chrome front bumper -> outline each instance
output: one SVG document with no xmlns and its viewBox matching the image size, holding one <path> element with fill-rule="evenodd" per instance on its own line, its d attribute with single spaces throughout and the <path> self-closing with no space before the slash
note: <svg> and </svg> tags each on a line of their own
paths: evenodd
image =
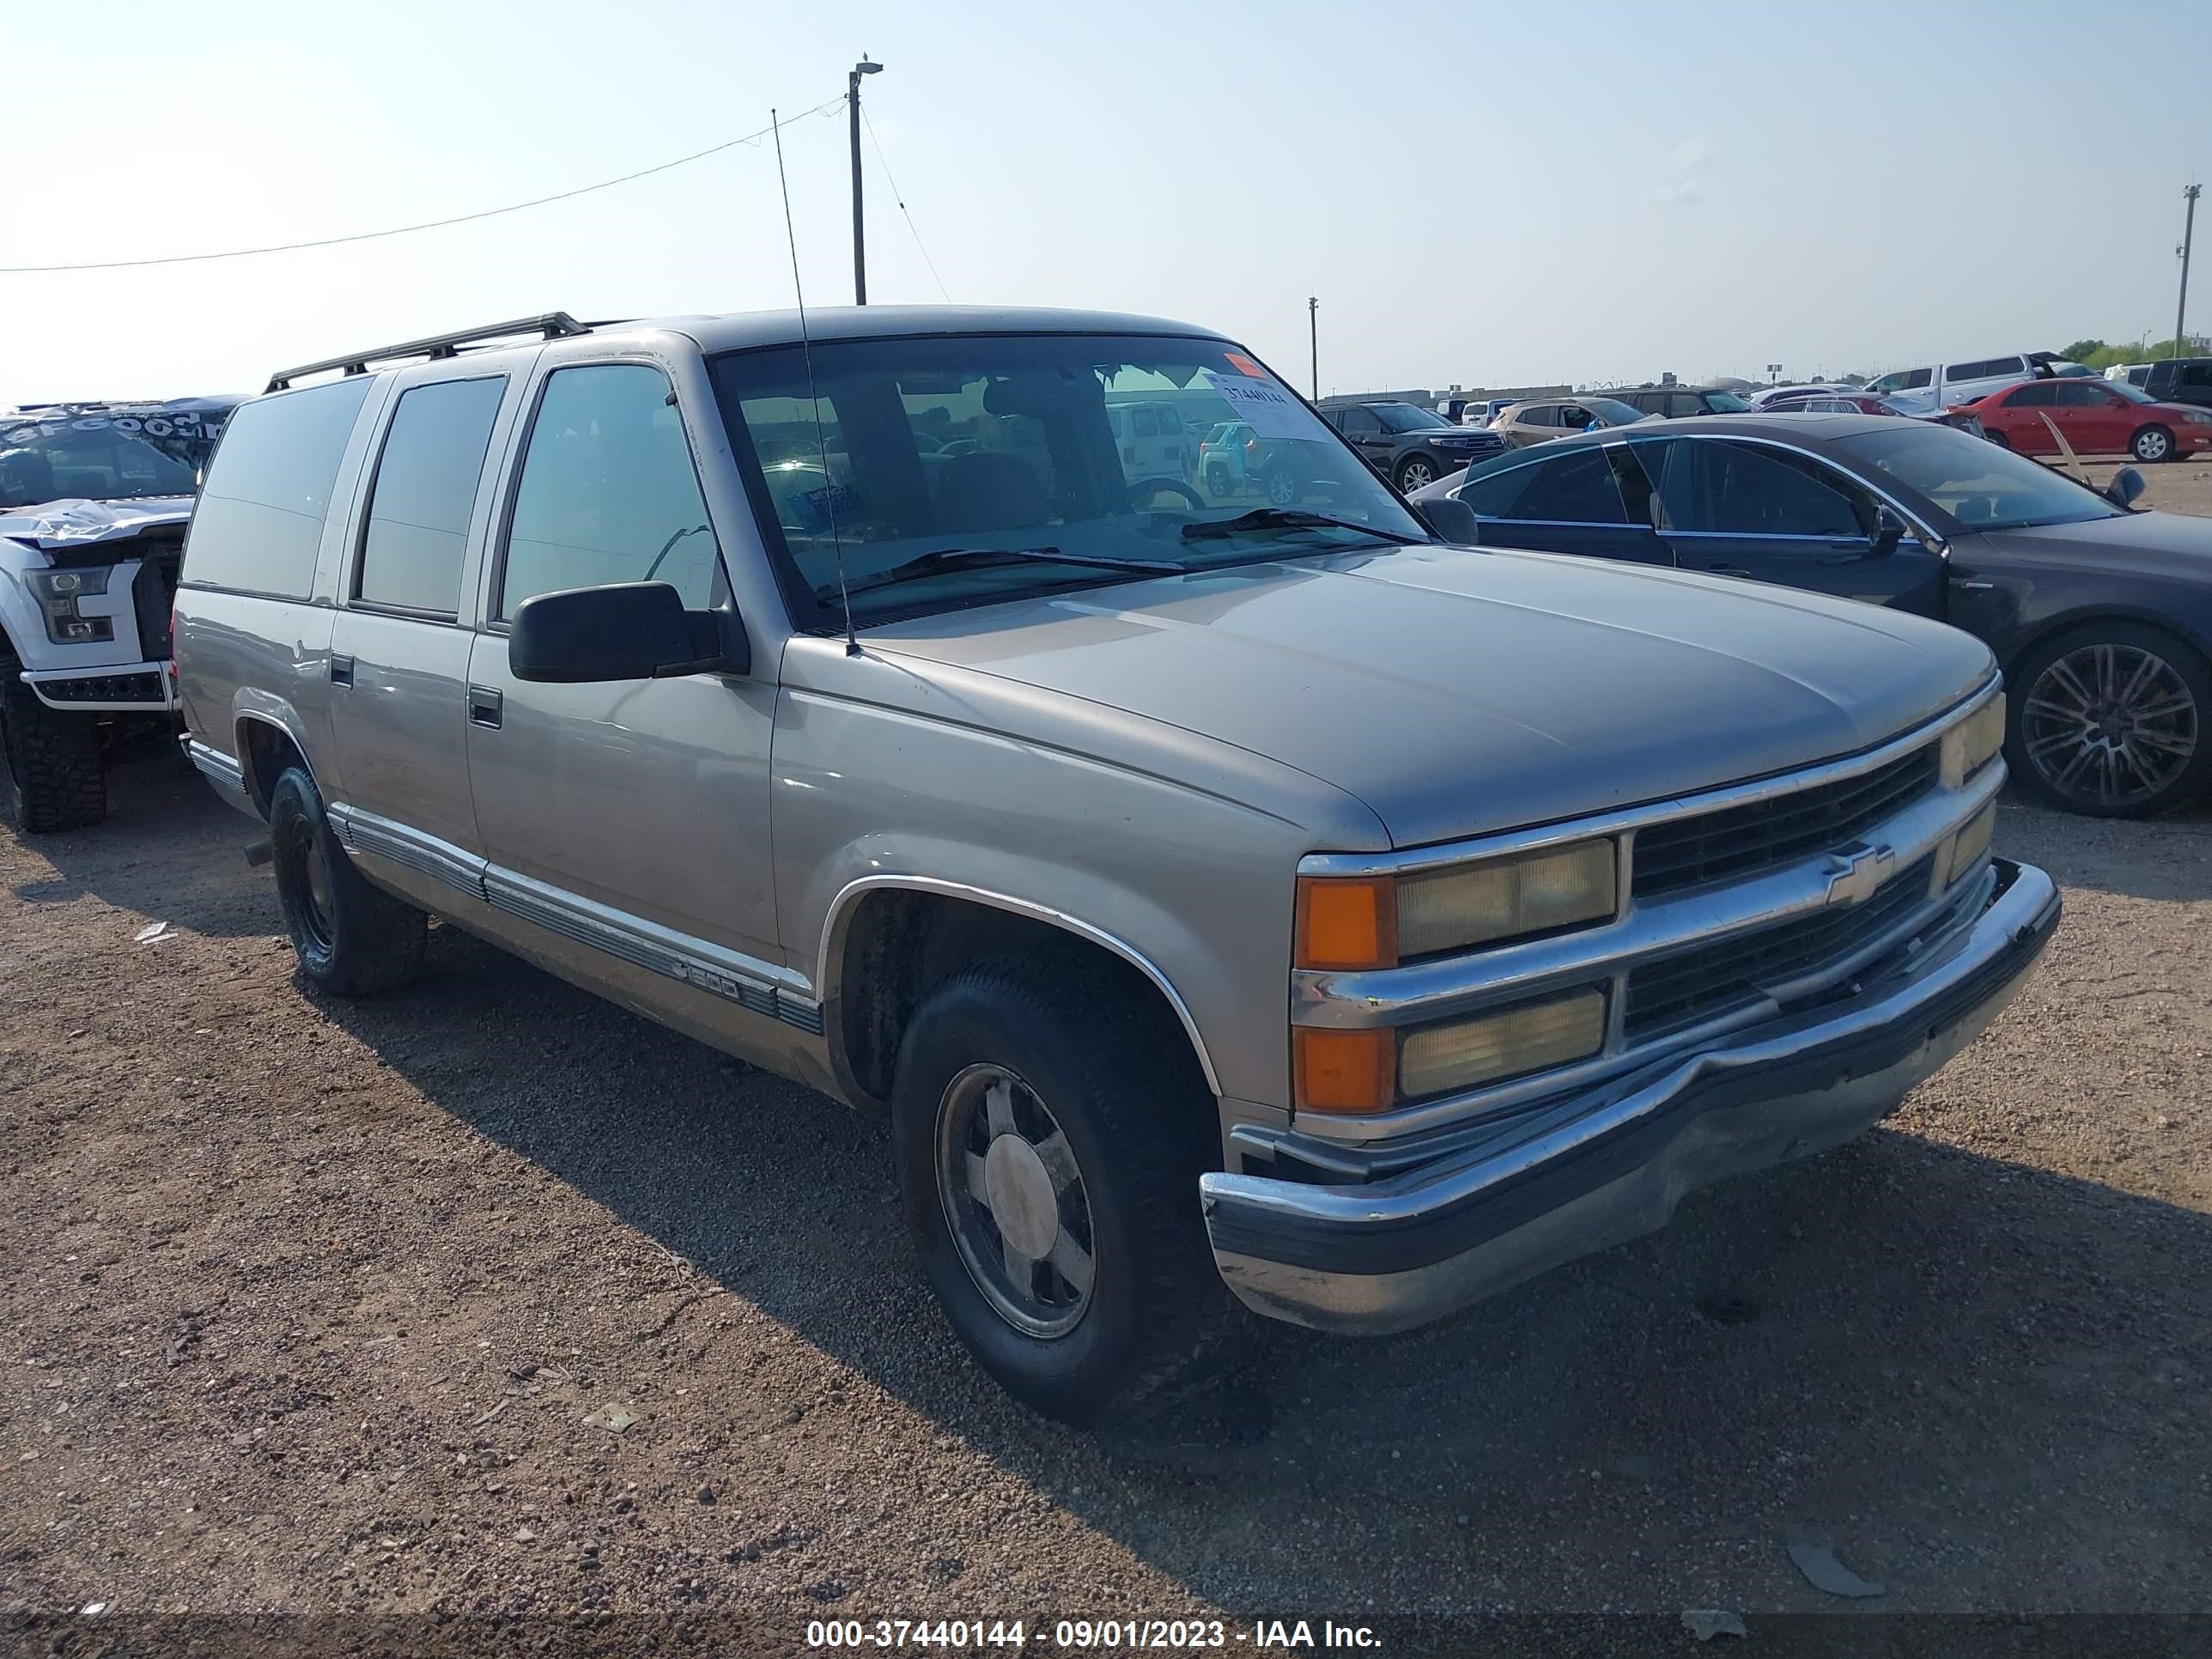
<svg viewBox="0 0 2212 1659">
<path fill-rule="evenodd" d="M 1856 994 L 1557 1102 L 1498 1127 L 1495 1137 L 1370 1184 L 1335 1186 L 1225 1172 L 1201 1177 L 1202 1207 L 1218 1267 L 1231 1290 L 1258 1313 L 1333 1331 L 1384 1333 L 1421 1325 L 1548 1268 L 1662 1228 L 1685 1193 L 1723 1177 L 1825 1150 L 1865 1130 L 1973 1039 L 2012 999 L 2056 927 L 2061 907 L 2056 885 L 2042 870 L 1998 860 L 1993 892 L 1978 920 Z"/>
</svg>

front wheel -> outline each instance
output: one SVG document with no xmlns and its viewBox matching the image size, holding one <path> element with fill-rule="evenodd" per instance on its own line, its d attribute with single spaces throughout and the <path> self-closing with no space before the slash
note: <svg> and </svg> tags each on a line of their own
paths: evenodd
<svg viewBox="0 0 2212 1659">
<path fill-rule="evenodd" d="M 1438 476 L 1435 462 L 1425 456 L 1414 455 L 1407 458 L 1400 464 L 1395 482 L 1401 494 L 1408 495 L 1433 483 Z"/>
<path fill-rule="evenodd" d="M 2129 451 L 2136 460 L 2146 463 L 2155 463 L 2172 459 L 2176 451 L 2172 434 L 2163 426 L 2151 425 L 2136 431 L 2130 443 Z"/>
<path fill-rule="evenodd" d="M 1218 1137 L 1214 1104 L 1188 1059 L 1174 1054 L 1137 994 L 1106 968 L 1066 952 L 1052 951 L 984 962 L 958 972 L 930 994 L 914 1018 L 902 1045 L 890 1112 L 905 1209 L 927 1276 L 957 1337 L 1003 1388 L 1042 1413 L 1088 1425 L 1151 1399 L 1185 1370 L 1226 1303 L 1206 1243 L 1197 1185 Z"/>
<path fill-rule="evenodd" d="M 301 975 L 317 989 L 351 999 L 396 988 L 415 979 L 422 968 L 427 938 L 427 916 L 374 886 L 354 868 L 328 821 L 319 791 L 306 770 L 295 766 L 283 772 L 271 792 L 269 815 L 274 869 L 281 906 L 295 946 Z"/>
<path fill-rule="evenodd" d="M 1265 493 L 1271 504 L 1280 507 L 1295 505 L 1304 494 L 1300 481 L 1285 466 L 1279 465 L 1269 471 L 1264 483 Z"/>
<path fill-rule="evenodd" d="M 2190 803 L 2212 785 L 2212 750 L 2203 729 L 2207 709 L 2212 708 L 2212 669 L 2186 645 L 2155 629 L 2126 623 L 2093 624 L 2036 647 L 2011 678 L 2021 689 L 2007 739 L 2008 768 L 2030 787 L 2058 805 L 2091 817 L 2146 817 Z"/>
<path fill-rule="evenodd" d="M 28 835 L 93 827 L 104 820 L 106 810 L 105 771 L 96 723 L 88 714 L 65 713 L 48 707 L 21 679 L 15 663 L 0 665 L 0 815 Z"/>
</svg>

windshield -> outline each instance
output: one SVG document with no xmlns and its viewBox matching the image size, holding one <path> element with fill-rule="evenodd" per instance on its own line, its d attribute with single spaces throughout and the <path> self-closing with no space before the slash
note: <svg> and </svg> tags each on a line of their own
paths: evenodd
<svg viewBox="0 0 2212 1659">
<path fill-rule="evenodd" d="M 1736 394 L 1723 391 L 1704 393 L 1706 406 L 1709 411 L 1734 413 L 1748 412 L 1753 408 L 1750 403 Z"/>
<path fill-rule="evenodd" d="M 794 609 L 817 627 L 839 626 L 840 554 L 846 586 L 937 553 L 980 550 L 1168 563 L 1181 570 L 1310 555 L 1429 534 L 1358 456 L 1253 359 L 1218 340 L 1162 337 L 902 337 L 813 346 L 813 412 L 805 352 L 798 345 L 720 356 L 712 369 L 726 425 L 747 467 L 757 507 L 781 532 L 775 554 Z M 1000 562 L 940 561 L 851 598 L 857 624 L 1082 585 L 1137 580 L 1134 574 L 1025 556 Z M 1183 429 L 1152 442 L 1117 442 L 1107 409 L 1137 401 L 1173 408 Z M 1188 526 L 1238 525 L 1189 538 Z"/>
<path fill-rule="evenodd" d="M 1382 404 L 1370 406 L 1380 419 L 1385 429 L 1394 434 L 1451 427 L 1453 423 L 1437 414 L 1414 405 L 1400 404 Z"/>
<path fill-rule="evenodd" d="M 1995 530 L 2081 522 L 2118 515 L 2122 510 L 2093 491 L 2037 463 L 1982 439 L 1952 428 L 1915 425 L 1907 430 L 1857 435 L 1839 441 L 1839 446 L 1926 498 L 1968 530 Z"/>
<path fill-rule="evenodd" d="M 1605 398 L 1585 398 L 1579 400 L 1580 405 L 1612 425 L 1632 423 L 1644 418 L 1646 412 L 1619 400 Z"/>
<path fill-rule="evenodd" d="M 0 414 L 0 508 L 17 508 L 73 499 L 112 501 L 193 495 L 198 471 L 211 453 L 228 408 L 205 405 L 185 410 L 155 405 L 132 409 L 78 406 Z"/>
</svg>

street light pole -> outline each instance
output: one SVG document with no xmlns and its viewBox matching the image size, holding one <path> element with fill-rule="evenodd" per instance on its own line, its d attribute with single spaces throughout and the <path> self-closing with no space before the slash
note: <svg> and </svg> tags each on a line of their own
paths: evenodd
<svg viewBox="0 0 2212 1659">
<path fill-rule="evenodd" d="M 1313 398 L 1316 403 L 1319 398 L 1317 344 L 1317 297 L 1309 296 L 1310 368 Z"/>
<path fill-rule="evenodd" d="M 2181 261 L 2180 285 L 2178 302 L 2173 356 L 2178 358 L 2185 354 L 2184 336 L 2186 298 L 2193 232 L 2194 207 L 2201 193 L 2201 184 L 2192 183 L 2184 190 L 2186 205 L 2185 238 L 2179 251 Z"/>
<path fill-rule="evenodd" d="M 862 76 L 881 72 L 882 66 L 867 59 L 864 55 L 848 75 L 848 106 L 852 195 L 854 291 L 856 306 L 866 305 L 864 244 L 863 195 L 860 146 L 861 116 L 860 88 Z"/>
</svg>

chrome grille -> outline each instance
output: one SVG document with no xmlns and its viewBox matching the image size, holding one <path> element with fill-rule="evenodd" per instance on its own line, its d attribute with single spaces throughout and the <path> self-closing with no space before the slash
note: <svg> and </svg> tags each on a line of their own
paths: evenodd
<svg viewBox="0 0 2212 1659">
<path fill-rule="evenodd" d="M 1906 917 L 1928 896 L 1934 860 L 1931 854 L 1896 876 L 1861 905 L 1832 908 L 1769 927 L 1639 963 L 1628 974 L 1624 1035 L 1632 1045 L 1720 1016 L 1759 999 L 1761 984 L 1786 981 L 1846 958 Z"/>
<path fill-rule="evenodd" d="M 1723 810 L 1658 824 L 1638 832 L 1634 848 L 1633 894 L 1644 900 L 1717 879 L 1745 877 L 1845 844 L 1904 808 L 1938 781 L 1939 744 L 1934 743 L 1856 776 Z"/>
</svg>

